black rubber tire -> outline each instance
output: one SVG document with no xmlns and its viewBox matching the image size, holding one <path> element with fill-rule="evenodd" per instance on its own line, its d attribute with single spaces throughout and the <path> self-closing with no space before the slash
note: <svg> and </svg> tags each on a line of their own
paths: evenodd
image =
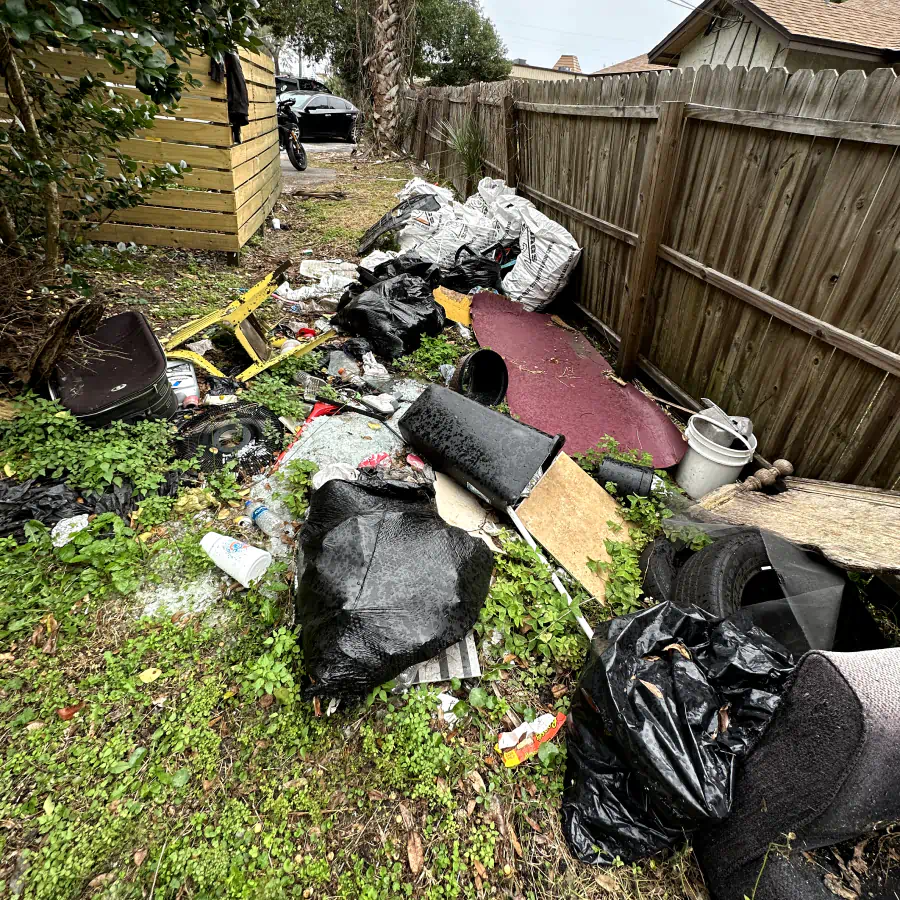
<svg viewBox="0 0 900 900">
<path fill-rule="evenodd" d="M 746 532 L 730 537 L 721 539 L 694 554 L 679 570 L 675 581 L 674 602 L 683 608 L 692 605 L 698 606 L 719 618 L 727 618 L 741 608 L 744 590 L 753 577 L 770 564 L 763 541 L 758 532 Z"/>
<path fill-rule="evenodd" d="M 303 171 L 307 168 L 308 162 L 305 149 L 299 141 L 295 146 L 294 141 L 288 139 L 287 144 L 287 153 L 289 160 L 296 170 Z"/>
<path fill-rule="evenodd" d="M 661 603 L 673 600 L 677 575 L 676 558 L 677 549 L 675 545 L 664 537 L 658 537 L 646 546 L 640 554 L 639 563 L 642 576 L 642 586 L 645 597 Z"/>
</svg>

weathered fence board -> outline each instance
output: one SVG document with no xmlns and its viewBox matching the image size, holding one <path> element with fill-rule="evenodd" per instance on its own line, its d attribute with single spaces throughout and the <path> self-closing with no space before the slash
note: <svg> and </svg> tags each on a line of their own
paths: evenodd
<svg viewBox="0 0 900 900">
<path fill-rule="evenodd" d="M 459 164 L 447 147 L 445 124 L 474 113 L 487 138 L 486 173 L 510 178 L 521 193 L 571 231 L 585 251 L 573 281 L 571 297 L 623 345 L 621 365 L 637 361 L 683 397 L 709 396 L 734 413 L 753 417 L 763 455 L 789 457 L 802 475 L 890 488 L 900 486 L 900 80 L 892 70 L 845 73 L 707 67 L 635 74 L 568 82 L 504 82 L 406 93 L 413 124 L 406 148 L 461 191 L 466 188 Z M 657 147 L 661 103 L 684 103 L 669 193 L 660 190 Z"/>
</svg>

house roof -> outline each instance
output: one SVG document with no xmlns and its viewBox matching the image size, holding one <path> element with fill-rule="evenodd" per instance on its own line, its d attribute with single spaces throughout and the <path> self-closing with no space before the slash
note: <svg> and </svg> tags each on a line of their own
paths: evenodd
<svg viewBox="0 0 900 900">
<path fill-rule="evenodd" d="M 775 32 L 785 44 L 797 49 L 845 52 L 858 56 L 891 62 L 900 55 L 900 14 L 896 0 L 768 0 L 728 0 L 728 5 L 736 12 Z M 649 60 L 658 63 L 671 62 L 677 58 L 683 48 L 705 30 L 723 3 L 719 0 L 705 0 L 649 53 Z"/>
<path fill-rule="evenodd" d="M 602 75 L 621 74 L 641 72 L 663 70 L 670 68 L 669 66 L 650 63 L 648 55 L 646 53 L 635 57 L 597 71 L 593 72 L 592 75 Z"/>
<path fill-rule="evenodd" d="M 561 55 L 553 67 L 553 68 L 558 70 L 564 68 L 574 72 L 582 72 L 579 61 L 577 56 L 571 55 Z"/>
</svg>

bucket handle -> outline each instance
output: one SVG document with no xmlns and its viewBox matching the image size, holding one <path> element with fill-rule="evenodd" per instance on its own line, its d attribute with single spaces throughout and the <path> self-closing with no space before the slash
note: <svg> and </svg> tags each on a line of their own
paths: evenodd
<svg viewBox="0 0 900 900">
<path fill-rule="evenodd" d="M 710 417 L 696 413 L 691 416 L 691 420 L 695 419 L 707 422 L 720 428 L 742 441 L 750 452 L 754 452 L 747 438 L 740 434 L 737 430 L 732 427 L 727 426 L 719 420 L 714 419 Z"/>
</svg>

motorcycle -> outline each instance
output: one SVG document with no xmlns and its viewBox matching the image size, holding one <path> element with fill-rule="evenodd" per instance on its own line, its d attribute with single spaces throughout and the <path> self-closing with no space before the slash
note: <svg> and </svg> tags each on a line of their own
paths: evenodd
<svg viewBox="0 0 900 900">
<path fill-rule="evenodd" d="M 277 102 L 277 120 L 280 149 L 285 149 L 292 165 L 299 171 L 304 171 L 308 165 L 306 152 L 300 141 L 300 131 L 299 122 L 293 108 L 293 102 L 289 99 Z"/>
</svg>

